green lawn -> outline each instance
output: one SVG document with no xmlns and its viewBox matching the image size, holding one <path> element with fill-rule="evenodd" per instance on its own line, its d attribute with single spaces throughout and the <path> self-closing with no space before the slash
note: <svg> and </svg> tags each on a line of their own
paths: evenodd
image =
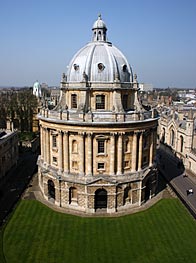
<svg viewBox="0 0 196 263">
<path fill-rule="evenodd" d="M 58 213 L 51 210 L 39 202 L 31 200 L 22 200 L 4 230 L 3 241 L 3 250 L 7 263 L 62 263 L 66 262 L 70 263 L 74 262 L 81 263 L 122 263 L 126 262 L 143 263 L 163 262 L 165 263 L 196 262 L 196 223 L 177 199 L 163 199 L 151 208 L 143 212 L 117 218 L 84 218 Z"/>
</svg>

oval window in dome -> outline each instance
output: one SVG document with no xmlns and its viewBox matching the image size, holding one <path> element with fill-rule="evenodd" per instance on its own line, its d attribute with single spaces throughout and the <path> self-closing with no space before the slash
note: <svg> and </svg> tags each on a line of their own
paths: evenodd
<svg viewBox="0 0 196 263">
<path fill-rule="evenodd" d="M 98 69 L 99 71 L 103 71 L 105 67 L 103 63 L 98 63 Z"/>
<path fill-rule="evenodd" d="M 78 71 L 79 69 L 79 65 L 75 64 L 73 66 L 75 71 Z"/>
<path fill-rule="evenodd" d="M 124 64 L 122 67 L 123 72 L 126 72 L 127 70 L 127 65 Z"/>
</svg>

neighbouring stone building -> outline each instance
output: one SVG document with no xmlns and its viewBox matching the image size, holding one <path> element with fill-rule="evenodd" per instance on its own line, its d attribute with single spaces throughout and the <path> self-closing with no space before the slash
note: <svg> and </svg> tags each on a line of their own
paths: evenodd
<svg viewBox="0 0 196 263">
<path fill-rule="evenodd" d="M 79 50 L 69 64 L 67 74 L 62 76 L 60 101 L 54 109 L 43 108 L 40 112 L 39 118 L 41 141 L 41 154 L 38 160 L 38 172 L 40 188 L 45 198 L 61 207 L 90 213 L 94 213 L 101 210 L 109 213 L 113 213 L 141 205 L 148 199 L 155 195 L 157 182 L 157 175 L 154 160 L 156 152 L 156 145 L 158 118 L 156 110 L 152 109 L 147 111 L 143 108 L 138 99 L 138 83 L 136 74 L 133 75 L 132 70 L 125 56 L 112 43 L 107 41 L 106 34 L 107 28 L 100 15 L 92 27 L 92 41 Z"/>
<path fill-rule="evenodd" d="M 161 111 L 159 123 L 159 129 L 158 131 L 160 138 L 161 143 L 166 147 L 162 148 L 167 151 L 167 153 L 171 154 L 175 157 L 182 161 L 186 170 L 190 170 L 191 172 L 196 173 L 196 130 L 195 109 L 186 107 L 182 108 L 170 107 L 171 108 L 164 107 Z"/>
<path fill-rule="evenodd" d="M 4 177 L 10 169 L 16 165 L 19 157 L 18 150 L 18 136 L 17 131 L 14 131 L 12 126 L 11 128 L 10 122 L 9 125 L 10 127 L 7 127 L 7 129 L 1 129 L 0 132 L 0 179 Z"/>
</svg>

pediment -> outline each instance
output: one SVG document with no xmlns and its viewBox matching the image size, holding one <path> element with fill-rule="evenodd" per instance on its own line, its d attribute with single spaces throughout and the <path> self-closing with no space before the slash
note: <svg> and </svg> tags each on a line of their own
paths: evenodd
<svg viewBox="0 0 196 263">
<path fill-rule="evenodd" d="M 117 182 L 112 179 L 101 178 L 97 178 L 97 179 L 89 181 L 88 183 L 89 185 L 93 184 L 100 185 L 112 185 L 110 184 L 114 185 L 117 184 L 115 183 Z"/>
</svg>

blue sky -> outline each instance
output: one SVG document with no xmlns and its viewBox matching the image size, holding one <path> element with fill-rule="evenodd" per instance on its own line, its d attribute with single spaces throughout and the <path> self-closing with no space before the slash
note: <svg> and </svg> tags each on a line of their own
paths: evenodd
<svg viewBox="0 0 196 263">
<path fill-rule="evenodd" d="M 122 1 L 116 0 L 41 0 L 0 0 L 0 86 L 32 86 L 35 81 L 44 82 L 50 85 L 59 85 L 62 73 L 65 72 L 68 64 L 73 55 L 83 46 L 91 40 L 92 26 L 97 17 L 98 13 L 102 13 L 102 18 L 106 24 L 108 29 L 107 34 L 108 40 L 110 41 L 122 51 L 127 58 L 135 73 L 137 73 L 139 82 L 151 83 L 158 88 L 176 87 L 183 88 L 196 88 L 196 0 L 126 0 Z"/>
</svg>

